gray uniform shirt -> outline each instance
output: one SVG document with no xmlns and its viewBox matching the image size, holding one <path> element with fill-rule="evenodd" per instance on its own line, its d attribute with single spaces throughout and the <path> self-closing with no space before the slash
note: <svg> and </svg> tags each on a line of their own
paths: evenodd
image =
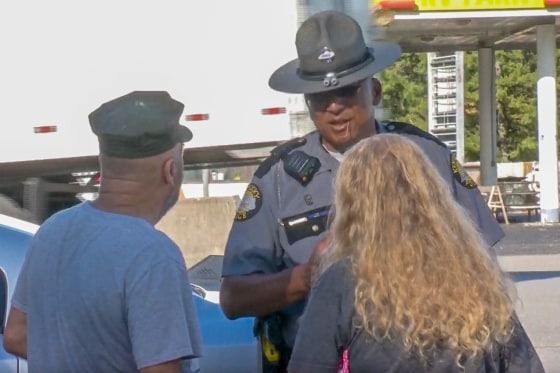
<svg viewBox="0 0 560 373">
<path fill-rule="evenodd" d="M 333 202 L 334 190 L 334 178 L 340 163 L 323 148 L 319 133 L 314 131 L 304 137 L 304 144 L 293 149 L 289 152 L 300 151 L 318 159 L 322 164 L 309 183 L 305 186 L 285 172 L 283 159 L 271 165 L 266 160 L 256 173 L 248 187 L 235 218 L 226 246 L 222 273 L 223 277 L 256 273 L 274 273 L 304 262 L 308 260 L 316 244 L 325 234 L 321 208 L 330 206 Z M 503 237 L 503 231 L 491 213 L 475 185 L 471 184 L 467 176 L 445 147 L 430 139 L 401 131 L 401 127 L 391 124 L 377 126 L 380 133 L 387 132 L 402 133 L 422 148 L 441 175 L 449 184 L 457 201 L 468 210 L 475 223 L 484 236 L 490 247 Z M 305 299 L 292 305 L 283 310 L 286 316 L 284 336 L 288 345 L 292 347 L 297 329 L 297 321 L 303 310 L 305 304 Z"/>
<path fill-rule="evenodd" d="M 103 212 L 85 203 L 56 214 L 45 222 L 32 240 L 14 292 L 12 305 L 27 314 L 28 372 L 136 372 L 141 368 L 185 357 L 183 364 L 183 372 L 198 371 L 196 357 L 201 355 L 201 345 L 190 285 L 184 260 L 177 246 L 164 234 L 142 219 Z"/>
</svg>

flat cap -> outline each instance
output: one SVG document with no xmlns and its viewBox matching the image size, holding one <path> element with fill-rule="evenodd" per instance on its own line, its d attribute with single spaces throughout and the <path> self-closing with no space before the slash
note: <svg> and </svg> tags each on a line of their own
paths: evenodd
<svg viewBox="0 0 560 373">
<path fill-rule="evenodd" d="M 122 158 L 143 158 L 160 154 L 174 147 L 177 143 L 186 142 L 192 139 L 192 133 L 187 127 L 178 124 L 184 108 L 182 103 L 171 98 L 168 92 L 162 91 L 135 91 L 103 104 L 89 115 L 89 121 L 92 131 L 98 136 L 100 152 L 105 155 Z"/>
</svg>

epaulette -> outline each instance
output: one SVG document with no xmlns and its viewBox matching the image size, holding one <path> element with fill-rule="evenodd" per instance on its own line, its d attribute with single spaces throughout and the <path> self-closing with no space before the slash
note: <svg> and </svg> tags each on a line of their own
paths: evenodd
<svg viewBox="0 0 560 373">
<path fill-rule="evenodd" d="M 447 149 L 447 146 L 440 140 L 432 134 L 421 129 L 411 124 L 406 123 L 402 122 L 388 122 L 384 124 L 385 128 L 388 132 L 397 133 L 401 133 L 414 135 L 433 141 L 439 145 Z"/>
<path fill-rule="evenodd" d="M 297 137 L 286 142 L 278 146 L 271 151 L 271 155 L 263 161 L 256 171 L 255 174 L 256 177 L 261 178 L 268 173 L 273 166 L 280 161 L 280 159 L 294 149 L 301 146 L 305 145 L 307 140 L 303 137 Z"/>
</svg>

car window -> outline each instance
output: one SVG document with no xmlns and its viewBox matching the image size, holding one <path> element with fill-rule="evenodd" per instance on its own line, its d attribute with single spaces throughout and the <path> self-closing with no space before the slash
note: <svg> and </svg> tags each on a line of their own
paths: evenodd
<svg viewBox="0 0 560 373">
<path fill-rule="evenodd" d="M 0 266 L 0 334 L 3 334 L 7 309 L 6 311 L 7 303 L 8 290 L 7 287 L 7 277 L 4 270 Z"/>
</svg>

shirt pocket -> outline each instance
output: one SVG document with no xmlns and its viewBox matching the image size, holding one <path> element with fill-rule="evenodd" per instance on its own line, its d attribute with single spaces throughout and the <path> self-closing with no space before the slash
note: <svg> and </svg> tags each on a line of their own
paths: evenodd
<svg viewBox="0 0 560 373">
<path fill-rule="evenodd" d="M 327 205 L 283 218 L 279 220 L 280 228 L 280 238 L 281 244 L 284 250 L 285 261 L 291 261 L 297 264 L 305 263 L 311 255 L 316 244 L 324 235 L 327 229 L 330 210 L 330 205 Z"/>
</svg>

